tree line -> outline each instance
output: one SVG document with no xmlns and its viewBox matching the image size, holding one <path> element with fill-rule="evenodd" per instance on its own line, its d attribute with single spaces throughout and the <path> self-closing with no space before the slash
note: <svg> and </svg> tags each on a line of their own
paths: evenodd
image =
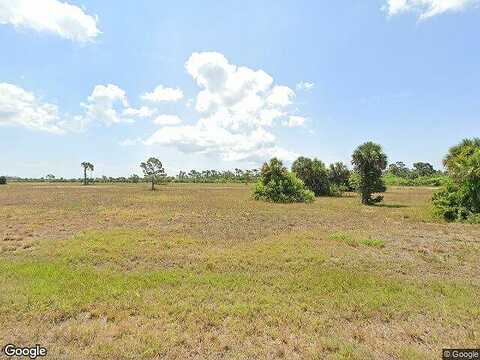
<svg viewBox="0 0 480 360">
<path fill-rule="evenodd" d="M 106 182 L 138 182 L 143 181 L 151 183 L 151 190 L 155 190 L 155 184 L 170 182 L 256 182 L 253 195 L 255 199 L 281 203 L 298 202 L 312 202 L 318 196 L 339 196 L 345 191 L 355 191 L 359 193 L 362 204 L 371 205 L 383 201 L 381 193 L 386 191 L 386 184 L 392 185 L 392 179 L 396 180 L 401 179 L 414 182 L 406 184 L 441 186 L 441 190 L 434 193 L 432 201 L 436 213 L 449 221 L 480 222 L 480 138 L 464 139 L 460 144 L 451 147 L 443 161 L 446 172 L 436 171 L 431 164 L 422 162 L 414 163 L 412 169 L 407 168 L 404 163 L 398 162 L 388 165 L 388 159 L 380 144 L 368 142 L 357 147 L 352 154 L 353 171 L 340 161 L 327 167 L 321 160 L 314 158 L 300 157 L 293 162 L 291 170 L 287 169 L 279 159 L 274 158 L 264 164 L 261 169 L 227 171 L 207 170 L 201 172 L 193 170 L 188 172 L 182 171 L 175 177 L 168 177 L 161 161 L 153 156 L 140 164 L 144 178 L 134 174 L 127 178 L 111 178 L 89 179 L 88 174 L 94 171 L 94 165 L 89 162 L 82 162 L 83 175 L 82 184 L 86 185 L 93 181 Z M 63 179 L 56 179 L 52 173 L 41 179 L 47 181 L 70 181 Z M 8 178 L 0 175 L 0 185 L 7 183 Z M 31 180 L 17 178 L 15 180 Z"/>
</svg>

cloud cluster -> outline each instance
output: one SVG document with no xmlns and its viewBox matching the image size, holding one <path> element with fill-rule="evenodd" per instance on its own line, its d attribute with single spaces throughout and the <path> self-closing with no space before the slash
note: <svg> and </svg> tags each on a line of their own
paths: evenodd
<svg viewBox="0 0 480 360">
<path fill-rule="evenodd" d="M 136 139 L 127 139 L 120 144 L 127 146 L 137 144 L 173 146 L 186 153 L 201 153 L 232 161 L 262 161 L 274 156 L 291 161 L 296 155 L 288 150 L 281 148 L 272 130 L 277 127 L 291 128 L 304 126 L 307 119 L 293 113 L 293 102 L 296 96 L 295 92 L 287 86 L 275 84 L 273 78 L 262 70 L 254 70 L 247 67 L 233 65 L 222 54 L 214 52 L 193 53 L 185 64 L 186 69 L 200 89 L 194 100 L 194 109 L 197 119 L 193 124 L 185 124 L 181 118 L 174 114 L 160 114 L 161 102 L 181 100 L 183 93 L 180 89 L 169 88 L 159 85 L 152 92 L 141 95 L 140 99 L 149 103 L 135 108 L 130 106 L 126 92 L 115 84 L 95 85 L 91 93 L 81 105 L 83 111 L 76 115 L 60 114 L 56 105 L 41 102 L 31 93 L 19 87 L 9 84 L 0 84 L 0 125 L 15 125 L 60 134 L 68 131 L 85 129 L 91 123 L 98 122 L 110 126 L 122 123 L 133 123 L 137 118 L 149 119 L 160 128 L 144 140 Z"/>
<path fill-rule="evenodd" d="M 88 98 L 86 103 L 82 103 L 82 105 L 86 110 L 86 114 L 87 118 L 101 121 L 108 125 L 122 122 L 126 120 L 120 116 L 119 112 L 123 111 L 125 107 L 128 108 L 128 103 L 125 91 L 113 84 L 109 84 L 107 85 L 96 85 L 93 90 L 92 94 Z"/>
<path fill-rule="evenodd" d="M 60 118 L 57 106 L 53 104 L 43 103 L 37 99 L 33 93 L 28 92 L 22 88 L 12 84 L 6 83 L 0 83 L 0 125 L 15 126 L 22 126 L 32 130 L 39 130 L 59 134 L 64 133 L 63 124 Z"/>
<path fill-rule="evenodd" d="M 282 124 L 281 120 L 289 117 L 289 107 L 295 97 L 295 92 L 287 86 L 274 85 L 273 78 L 262 70 L 253 70 L 249 68 L 232 64 L 222 54 L 215 52 L 192 53 L 185 65 L 187 71 L 197 83 L 201 90 L 196 96 L 195 107 L 200 119 L 193 125 L 167 126 L 161 128 L 144 142 L 148 145 L 156 144 L 176 146 L 180 151 L 218 155 L 225 160 L 264 160 L 269 157 L 276 156 L 289 160 L 296 155 L 278 146 L 275 135 L 268 129 Z"/>
<path fill-rule="evenodd" d="M 124 90 L 113 84 L 95 86 L 90 96 L 80 105 L 85 109 L 82 113 L 75 115 L 64 114 L 60 113 L 57 105 L 41 102 L 33 93 L 13 84 L 5 83 L 0 83 L 0 125 L 7 126 L 21 126 L 32 130 L 49 132 L 55 134 L 62 134 L 73 131 L 83 131 L 91 122 L 101 122 L 108 126 L 120 123 L 132 123 L 138 118 L 152 118 L 158 110 L 143 106 L 137 109 L 130 107 Z M 170 124 L 178 124 L 178 121 Z"/>
<path fill-rule="evenodd" d="M 144 100 L 154 102 L 170 102 L 168 101 L 175 102 L 180 100 L 183 98 L 183 94 L 182 90 L 178 89 L 170 88 L 162 86 L 164 85 L 159 85 L 151 92 L 147 92 L 140 97 Z"/>
<path fill-rule="evenodd" d="M 386 5 L 384 6 L 384 10 L 391 16 L 407 12 L 415 12 L 419 14 L 419 19 L 424 20 L 446 12 L 458 12 L 464 10 L 470 6 L 478 4 L 479 0 L 388 0 Z"/>
<path fill-rule="evenodd" d="M 0 0 L 0 24 L 10 24 L 18 28 L 28 28 L 36 31 L 53 33 L 61 37 L 71 40 L 81 42 L 91 41 L 99 35 L 100 31 L 97 27 L 97 21 L 96 17 L 86 14 L 80 7 L 56 0 Z"/>
</svg>

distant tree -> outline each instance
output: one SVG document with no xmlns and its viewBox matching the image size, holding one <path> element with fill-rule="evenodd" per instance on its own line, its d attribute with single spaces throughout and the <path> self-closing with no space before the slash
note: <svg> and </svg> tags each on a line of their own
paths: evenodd
<svg viewBox="0 0 480 360">
<path fill-rule="evenodd" d="M 409 178 L 410 176 L 410 170 L 403 162 L 399 161 L 397 162 L 389 165 L 388 169 L 388 173 L 389 173 L 395 176 L 405 178 Z"/>
<path fill-rule="evenodd" d="M 300 179 L 301 179 L 307 188 L 314 192 L 315 196 L 330 195 L 330 186 L 328 176 L 328 171 L 324 163 L 316 158 L 312 160 L 312 159 L 304 157 L 300 157 L 294 161 L 292 165 L 292 172 Z"/>
<path fill-rule="evenodd" d="M 431 164 L 422 162 L 418 162 L 413 164 L 413 165 L 414 170 L 413 171 L 416 177 L 423 176 L 431 176 L 435 174 L 436 172 L 434 168 Z"/>
<path fill-rule="evenodd" d="M 89 162 L 82 162 L 81 165 L 83 167 L 84 173 L 84 180 L 83 184 L 86 185 L 87 185 L 87 170 L 92 171 L 93 173 L 94 169 L 94 165 Z"/>
<path fill-rule="evenodd" d="M 312 202 L 314 199 L 314 193 L 311 191 L 305 188 L 304 184 L 293 172 L 289 172 L 282 162 L 276 158 L 272 158 L 269 163 L 265 163 L 261 170 L 261 175 L 255 187 L 254 194 L 255 199 L 281 203 L 304 202 Z"/>
<path fill-rule="evenodd" d="M 166 175 L 165 171 L 161 162 L 158 158 L 151 157 L 145 162 L 141 162 L 140 166 L 146 178 L 150 179 L 151 183 L 151 190 L 154 192 L 155 188 L 154 184 L 165 179 Z"/>
<path fill-rule="evenodd" d="M 136 174 L 132 174 L 129 178 L 128 181 L 132 183 L 138 183 L 140 181 L 140 177 Z"/>
<path fill-rule="evenodd" d="M 0 185 L 6 185 L 7 183 L 7 178 L 4 176 L 0 176 Z"/>
<path fill-rule="evenodd" d="M 349 180 L 351 172 L 344 163 L 340 162 L 335 163 L 330 165 L 329 172 L 329 179 L 330 183 L 340 188 L 349 189 Z"/>
<path fill-rule="evenodd" d="M 45 176 L 46 180 L 51 182 L 51 181 L 55 180 L 55 176 L 52 174 L 48 174 Z"/>
<path fill-rule="evenodd" d="M 352 164 L 354 165 L 354 169 L 360 177 L 360 179 L 357 190 L 361 195 L 362 204 L 368 205 L 382 201 L 384 197 L 378 196 L 372 199 L 372 193 L 384 192 L 386 189 L 385 185 L 382 179 L 382 173 L 385 169 L 387 165 L 387 156 L 383 151 L 381 146 L 372 142 L 368 142 L 359 146 L 354 152 L 352 156 Z"/>
</svg>

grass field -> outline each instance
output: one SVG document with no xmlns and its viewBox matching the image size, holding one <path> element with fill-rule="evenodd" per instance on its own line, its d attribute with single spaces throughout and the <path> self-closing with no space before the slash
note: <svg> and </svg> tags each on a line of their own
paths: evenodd
<svg viewBox="0 0 480 360">
<path fill-rule="evenodd" d="M 11 184 L 0 188 L 0 325 L 0 344 L 45 345 L 53 359 L 440 359 L 442 347 L 480 347 L 480 225 L 446 224 L 430 217 L 431 188 L 389 188 L 382 206 L 362 207 L 354 194 L 338 198 L 321 198 L 312 204 L 277 205 L 251 200 L 251 187 L 244 185 L 169 185 L 151 193 L 146 184 L 92 186 L 44 184 Z"/>
</svg>

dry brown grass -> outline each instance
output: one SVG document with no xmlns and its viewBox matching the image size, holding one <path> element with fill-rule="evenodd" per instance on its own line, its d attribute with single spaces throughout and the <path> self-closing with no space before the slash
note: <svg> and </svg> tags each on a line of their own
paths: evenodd
<svg viewBox="0 0 480 360">
<path fill-rule="evenodd" d="M 389 188 L 383 206 L 363 207 L 354 195 L 337 198 L 321 198 L 312 204 L 275 205 L 252 200 L 250 187 L 243 185 L 167 185 L 152 194 L 145 185 L 109 185 L 91 186 L 35 184 L 12 184 L 0 188 L 0 322 L 0 345 L 9 342 L 25 345 L 39 343 L 48 347 L 52 359 L 68 359 L 278 359 L 437 359 L 442 347 L 475 347 L 480 345 L 480 225 L 445 224 L 430 217 L 429 200 L 432 188 Z"/>
</svg>

